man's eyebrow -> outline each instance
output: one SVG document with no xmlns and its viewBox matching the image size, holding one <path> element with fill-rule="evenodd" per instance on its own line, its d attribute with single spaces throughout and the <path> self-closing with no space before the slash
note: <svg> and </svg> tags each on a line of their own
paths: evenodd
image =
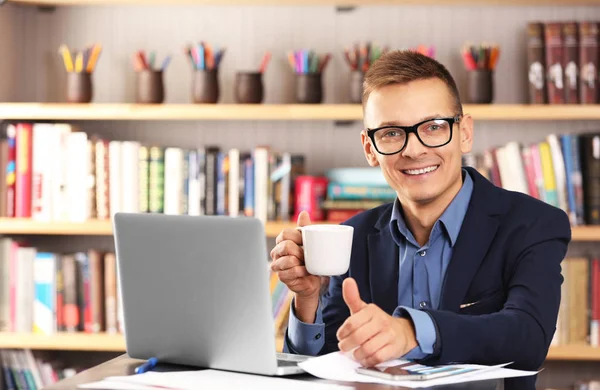
<svg viewBox="0 0 600 390">
<path fill-rule="evenodd" d="M 399 121 L 397 120 L 394 120 L 390 121 L 385 121 L 380 123 L 377 127 L 392 126 L 406 126 Z M 411 125 L 432 119 L 445 117 L 447 117 L 439 114 L 434 114 L 423 117 Z"/>
</svg>

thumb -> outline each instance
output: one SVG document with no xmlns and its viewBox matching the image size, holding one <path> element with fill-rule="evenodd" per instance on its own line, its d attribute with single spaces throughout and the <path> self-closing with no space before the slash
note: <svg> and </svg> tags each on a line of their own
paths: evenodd
<svg viewBox="0 0 600 390">
<path fill-rule="evenodd" d="M 297 221 L 297 226 L 301 227 L 306 226 L 311 224 L 311 222 L 309 214 L 307 211 L 304 210 L 299 213 Z"/>
<path fill-rule="evenodd" d="M 343 298 L 349 309 L 352 315 L 363 309 L 367 305 L 360 297 L 358 289 L 356 282 L 353 278 L 348 277 L 343 281 L 342 290 Z"/>
</svg>

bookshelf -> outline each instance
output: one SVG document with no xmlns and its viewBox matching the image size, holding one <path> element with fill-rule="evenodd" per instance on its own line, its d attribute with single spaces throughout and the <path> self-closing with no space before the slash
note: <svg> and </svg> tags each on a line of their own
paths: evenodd
<svg viewBox="0 0 600 390">
<path fill-rule="evenodd" d="M 112 235 L 112 223 L 108 220 L 91 220 L 84 222 L 42 222 L 19 218 L 0 218 L 0 234 L 21 235 L 55 235 L 59 236 L 64 235 L 87 236 L 107 236 Z M 275 237 L 285 228 L 294 228 L 296 224 L 285 222 L 267 222 L 265 225 L 265 233 L 267 237 Z M 600 229 L 599 227 L 598 238 L 600 241 Z"/>
<path fill-rule="evenodd" d="M 355 104 L 319 104 L 315 105 L 281 104 L 248 105 L 238 104 L 167 104 L 157 105 L 106 103 L 74 104 L 52 103 L 0 103 L 0 118 L 7 120 L 167 120 L 285 120 L 289 121 L 300 120 L 329 120 L 352 121 L 362 120 L 362 106 Z M 565 105 L 561 106 L 514 104 L 492 104 L 488 105 L 464 105 L 464 112 L 470 114 L 477 120 L 497 121 L 502 120 L 519 121 L 562 120 L 600 120 L 600 105 Z"/>
<path fill-rule="evenodd" d="M 280 5 L 284 6 L 289 5 L 326 5 L 349 6 L 374 5 L 420 4 L 427 5 L 463 5 L 467 4 L 488 5 L 594 5 L 599 4 L 599 0 L 329 0 L 325 1 L 317 0 L 234 0 L 227 3 L 230 5 Z M 8 0 L 9 2 L 21 4 L 40 5 L 91 5 L 95 4 L 114 5 L 128 4 L 143 5 L 163 4 L 167 3 L 173 5 L 177 4 L 184 5 L 223 5 L 222 1 L 218 0 Z"/>
<path fill-rule="evenodd" d="M 118 334 L 105 334 L 101 333 L 97 334 L 77 333 L 59 333 L 50 335 L 46 335 L 27 333 L 18 333 L 0 332 L 0 349 L 22 349 L 45 350 L 78 351 L 126 352 L 124 335 Z M 283 336 L 276 336 L 276 349 L 281 352 L 283 345 Z"/>
<path fill-rule="evenodd" d="M 0 333 L 0 349 L 21 348 L 26 348 L 36 350 L 88 351 L 125 352 L 125 343 L 124 336 L 117 334 L 97 334 L 75 333 L 59 333 L 51 335 L 45 335 L 25 333 Z M 600 348 L 596 348 L 585 345 L 568 345 L 562 346 L 551 347 L 547 357 L 547 361 L 600 361 Z M 283 345 L 283 336 L 276 336 L 276 349 L 281 352 Z"/>
<path fill-rule="evenodd" d="M 108 220 L 90 220 L 83 223 L 79 222 L 41 222 L 28 219 L 14 218 L 0 218 L 0 234 L 13 235 L 55 235 L 59 236 L 63 235 L 86 236 L 107 236 L 112 235 L 112 223 Z M 600 241 L 600 225 L 598 226 L 577 226 L 572 228 L 572 241 L 579 242 L 596 242 Z M 265 223 L 265 235 L 272 238 L 276 237 L 284 228 L 293 228 L 297 225 L 293 222 L 273 222 Z M 328 223 L 326 221 L 316 223 Z"/>
</svg>

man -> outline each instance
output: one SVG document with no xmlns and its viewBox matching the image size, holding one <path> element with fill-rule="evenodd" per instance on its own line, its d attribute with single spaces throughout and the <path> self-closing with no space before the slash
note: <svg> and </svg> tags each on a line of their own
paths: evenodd
<svg viewBox="0 0 600 390">
<path fill-rule="evenodd" d="M 461 166 L 461 155 L 471 151 L 473 139 L 473 120 L 469 114 L 464 114 L 455 82 L 445 67 L 431 58 L 409 51 L 395 51 L 381 57 L 365 75 L 363 99 L 365 129 L 360 135 L 367 163 L 381 168 L 387 182 L 397 193 L 396 202 L 365 211 L 344 223 L 355 227 L 350 268 L 346 274 L 330 278 L 326 292 L 321 296 L 322 278 L 308 274 L 304 266 L 301 233 L 289 228 L 281 232 L 271 253 L 272 268 L 295 295 L 285 342 L 285 351 L 311 355 L 353 350 L 353 357 L 366 367 L 397 358 L 415 359 L 426 364 L 444 364 L 452 362 L 491 364 L 514 362 L 510 367 L 536 371 L 544 361 L 555 330 L 560 300 L 561 266 L 571 235 L 569 222 L 565 212 L 528 196 L 496 187 L 473 169 Z M 505 380 L 505 388 L 535 389 L 535 377 Z M 302 212 L 297 221 L 300 227 L 311 223 L 308 215 Z"/>
</svg>

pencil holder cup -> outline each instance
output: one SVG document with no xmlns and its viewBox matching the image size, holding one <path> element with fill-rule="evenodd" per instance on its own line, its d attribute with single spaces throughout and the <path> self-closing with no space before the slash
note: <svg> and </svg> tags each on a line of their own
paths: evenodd
<svg viewBox="0 0 600 390">
<path fill-rule="evenodd" d="M 158 104 L 163 102 L 165 97 L 163 77 L 163 72 L 161 71 L 144 70 L 137 72 L 137 85 L 136 102 L 143 104 Z"/>
<path fill-rule="evenodd" d="M 359 104 L 362 103 L 363 84 L 364 78 L 364 73 L 360 71 L 352 71 L 351 75 L 350 86 L 350 99 L 351 103 Z"/>
<path fill-rule="evenodd" d="M 323 96 L 322 78 L 320 73 L 310 73 L 306 74 L 296 74 L 296 91 L 295 98 L 297 103 L 308 104 L 318 104 L 322 102 Z"/>
<path fill-rule="evenodd" d="M 92 100 L 93 92 L 91 73 L 85 72 L 69 72 L 67 75 L 67 79 L 66 98 L 69 103 L 88 103 Z"/>
<path fill-rule="evenodd" d="M 467 78 L 467 103 L 476 104 L 488 104 L 492 102 L 494 93 L 493 82 L 493 71 L 489 70 L 474 70 L 472 71 L 468 71 Z"/>
<path fill-rule="evenodd" d="M 235 85 L 235 99 L 237 103 L 244 104 L 257 104 L 262 103 L 263 99 L 264 91 L 262 77 L 262 73 L 258 72 L 239 72 L 236 74 Z"/>
<path fill-rule="evenodd" d="M 195 70 L 192 90 L 192 96 L 194 103 L 217 103 L 220 92 L 218 80 L 218 72 L 215 70 Z"/>
</svg>

